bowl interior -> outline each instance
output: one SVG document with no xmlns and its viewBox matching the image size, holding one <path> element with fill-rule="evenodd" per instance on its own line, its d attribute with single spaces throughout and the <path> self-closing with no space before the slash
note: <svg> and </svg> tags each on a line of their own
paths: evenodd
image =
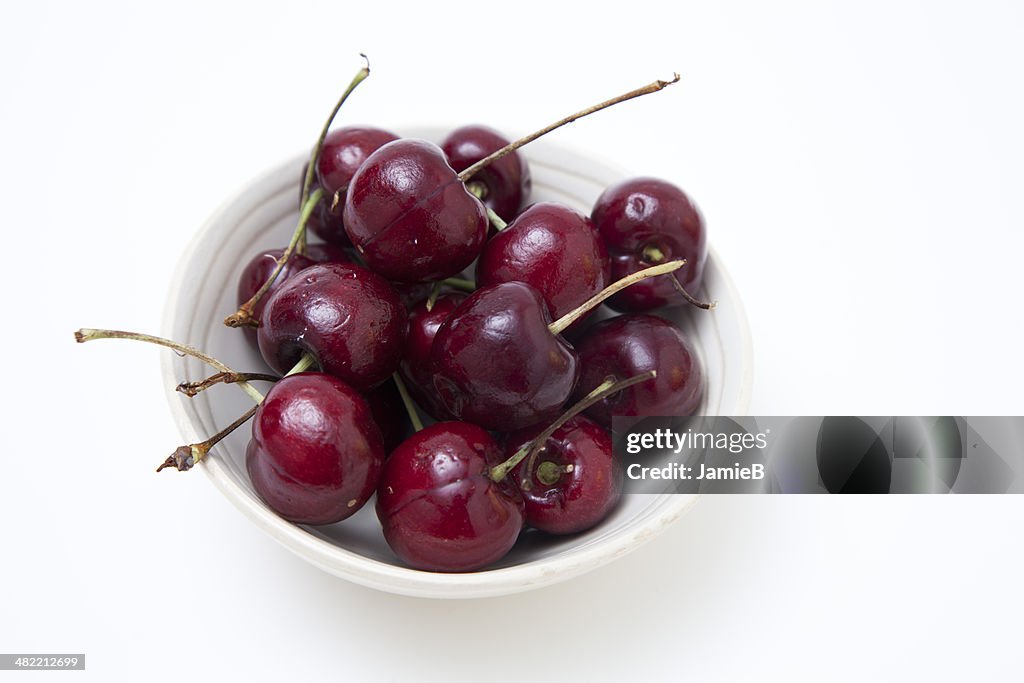
<svg viewBox="0 0 1024 683">
<path fill-rule="evenodd" d="M 590 532 L 561 539 L 527 531 L 504 561 L 489 570 L 467 574 L 438 574 L 413 570 L 403 566 L 386 545 L 371 502 L 350 519 L 324 527 L 297 526 L 280 519 L 261 502 L 252 489 L 245 467 L 245 450 L 250 430 L 244 427 L 217 446 L 202 467 L 218 488 L 259 526 L 307 560 L 331 573 L 376 588 L 405 594 L 436 597 L 468 597 L 509 593 L 561 580 L 598 566 L 638 545 L 683 513 L 695 496 L 671 495 L 628 495 L 610 517 Z M 203 349 L 239 372 L 266 369 L 255 345 L 240 331 L 224 327 L 222 319 L 236 308 L 235 289 L 239 273 L 254 252 L 286 244 L 297 220 L 298 178 L 305 157 L 298 157 L 263 175 L 217 211 L 197 236 L 182 259 L 168 302 L 163 334 Z M 710 254 L 701 296 L 719 301 L 719 307 L 710 313 L 684 309 L 663 312 L 691 335 L 702 357 L 709 385 L 704 407 L 705 414 L 743 415 L 749 400 L 751 377 L 749 335 L 741 304 L 715 253 Z M 574 152 L 537 142 L 527 150 L 534 181 L 533 201 L 559 201 L 587 213 L 602 189 L 627 175 Z M 247 410 L 252 401 L 240 391 L 222 387 L 190 399 L 172 392 L 170 405 L 184 437 L 192 442 L 206 438 Z M 168 353 L 164 355 L 164 375 L 169 391 L 177 382 L 198 380 L 211 372 L 199 362 Z M 443 130 L 410 130 L 401 133 L 438 141 Z"/>
</svg>

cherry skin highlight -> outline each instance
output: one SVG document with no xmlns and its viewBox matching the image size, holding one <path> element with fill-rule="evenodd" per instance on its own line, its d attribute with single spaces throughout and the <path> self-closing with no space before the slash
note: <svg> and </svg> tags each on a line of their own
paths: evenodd
<svg viewBox="0 0 1024 683">
<path fill-rule="evenodd" d="M 553 318 L 557 319 L 583 303 L 611 283 L 608 251 L 589 218 L 566 206 L 549 202 L 542 202 L 530 206 L 503 230 L 489 239 L 476 265 L 476 280 L 478 287 L 513 281 L 526 282 L 542 294 Z"/>
<path fill-rule="evenodd" d="M 437 146 L 423 140 L 401 139 L 385 145 L 372 154 L 357 171 L 350 183 L 344 213 L 344 223 L 348 236 L 368 266 L 388 279 L 398 282 L 420 282 L 440 280 L 457 274 L 472 263 L 481 251 L 487 233 L 488 219 L 483 205 L 466 188 Z"/>
<path fill-rule="evenodd" d="M 473 176 L 470 183 L 475 183 L 482 191 L 481 201 L 499 216 L 507 220 L 515 216 L 530 192 L 532 183 L 528 164 L 520 152 L 516 151 L 496 161 Z M 460 172 L 511 142 L 494 130 L 482 125 L 469 125 L 454 130 L 442 141 L 441 147 L 453 169 Z"/>
<path fill-rule="evenodd" d="M 376 510 L 388 544 L 400 559 L 416 569 L 446 572 L 472 571 L 486 566 L 504 557 L 515 542 L 523 526 L 523 501 L 508 479 L 498 484 L 489 477 L 489 468 L 501 461 L 501 448 L 491 435 L 479 427 L 461 422 L 443 422 L 431 425 L 416 433 L 401 444 L 386 462 L 377 492 Z"/>
<path fill-rule="evenodd" d="M 645 311 L 668 305 L 683 305 L 685 301 L 668 278 L 674 276 L 691 295 L 695 295 L 700 286 L 707 254 L 707 237 L 703 219 L 697 207 L 682 190 L 668 182 L 653 178 L 643 177 L 624 181 L 605 190 L 596 202 L 592 212 L 593 223 L 604 239 L 611 256 L 611 275 L 616 280 L 646 267 L 670 260 L 686 259 L 687 265 L 674 274 L 647 280 L 620 292 L 608 301 L 609 306 L 620 311 Z"/>
<path fill-rule="evenodd" d="M 527 525 L 552 534 L 567 534 L 585 531 L 603 520 L 619 501 L 623 486 L 623 468 L 614 455 L 612 442 L 608 432 L 586 417 L 576 416 L 568 421 L 547 438 L 537 454 L 534 467 L 529 471 L 530 457 L 524 460 L 509 473 L 524 498 Z M 534 427 L 508 435 L 505 454 L 509 458 L 545 430 L 541 427 Z"/>
<path fill-rule="evenodd" d="M 255 415 L 246 456 L 246 466 L 255 490 L 272 509 L 287 520 L 303 524 L 331 524 L 351 516 L 367 501 L 376 488 L 384 460 L 384 451 L 380 433 L 363 398 L 352 388 L 336 378 L 320 373 L 300 373 L 282 379 L 273 385 Z"/>
<path fill-rule="evenodd" d="M 459 418 L 495 431 L 512 431 L 555 418 L 573 390 L 579 375 L 577 356 L 568 343 L 548 329 L 551 319 L 542 297 L 538 291 L 524 283 L 510 282 L 478 289 L 455 309 L 437 331 L 431 350 L 430 367 L 433 373 L 434 386 L 446 409 Z"/>
<path fill-rule="evenodd" d="M 258 333 L 261 355 L 274 370 L 283 374 L 296 364 L 305 353 L 311 354 L 323 371 L 336 376 L 359 390 L 365 390 L 387 379 L 397 368 L 402 356 L 407 327 L 406 311 L 393 287 L 377 274 L 354 264 L 327 263 L 311 266 L 281 285 L 267 300 Z"/>
<path fill-rule="evenodd" d="M 611 428 L 611 415 L 634 416 L 689 416 L 699 408 L 705 392 L 705 377 L 692 344 L 683 332 L 669 322 L 655 316 L 644 314 L 626 314 L 599 323 L 589 330 L 577 347 L 581 366 L 581 377 L 574 396 L 580 399 L 608 378 L 623 379 L 655 370 L 657 377 L 612 395 L 588 408 L 585 414 L 604 427 Z"/>
<path fill-rule="evenodd" d="M 461 293 L 449 293 L 439 297 L 428 311 L 426 300 L 421 301 L 409 310 L 409 331 L 407 339 L 405 355 L 400 365 L 400 372 L 412 397 L 434 420 L 451 420 L 455 418 L 444 406 L 433 384 L 433 374 L 430 364 L 431 350 L 437 331 L 449 316 L 467 296 Z"/>
<path fill-rule="evenodd" d="M 386 143 L 397 140 L 398 136 L 388 131 L 372 127 L 351 126 L 330 131 L 324 140 L 320 153 L 315 173 L 315 184 L 324 190 L 324 198 L 310 219 L 310 229 L 327 242 L 348 247 L 350 243 L 344 229 L 342 214 L 345 196 L 344 192 L 355 173 L 367 157 Z M 331 209 L 334 194 L 340 191 L 340 204 Z"/>
</svg>

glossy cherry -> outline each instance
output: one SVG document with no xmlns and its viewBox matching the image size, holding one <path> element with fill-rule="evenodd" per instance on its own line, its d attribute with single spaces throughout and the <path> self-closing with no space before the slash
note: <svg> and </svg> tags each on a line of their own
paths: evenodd
<svg viewBox="0 0 1024 683">
<path fill-rule="evenodd" d="M 541 294 L 531 286 L 520 282 L 510 282 L 477 289 L 452 312 L 437 331 L 431 350 L 430 364 L 435 388 L 446 409 L 459 418 L 497 431 L 510 431 L 555 418 L 575 386 L 579 372 L 576 354 L 565 340 L 550 331 L 551 317 Z"/>
<path fill-rule="evenodd" d="M 320 373 L 301 373 L 284 378 L 273 385 L 255 415 L 246 456 L 246 467 L 255 490 L 274 511 L 289 521 L 305 524 L 329 524 L 348 518 L 367 501 L 376 488 L 385 457 L 380 433 L 363 398 L 352 388 L 336 378 Z"/>
<path fill-rule="evenodd" d="M 523 501 L 507 477 L 499 483 L 490 479 L 489 468 L 501 460 L 502 453 L 499 445 L 489 433 L 479 427 L 461 422 L 443 422 L 433 424 L 414 434 L 394 450 L 384 467 L 377 493 L 376 509 L 388 544 L 401 560 L 418 569 L 447 572 L 476 570 L 502 558 L 514 544 L 523 526 Z"/>
<path fill-rule="evenodd" d="M 267 300 L 258 333 L 260 350 L 267 363 L 278 372 L 284 373 L 294 366 L 305 353 L 311 354 L 323 371 L 336 376 L 358 389 L 367 389 L 387 379 L 397 368 L 402 356 L 407 326 L 406 311 L 393 287 L 377 274 L 354 264 L 326 263 L 312 266 L 282 284 Z"/>
<path fill-rule="evenodd" d="M 518 150 L 485 167 L 469 181 L 471 191 L 476 191 L 484 204 L 505 220 L 511 220 L 529 195 L 532 184 L 528 163 Z M 480 125 L 467 125 L 454 130 L 442 141 L 440 146 L 453 169 L 460 172 L 494 152 L 506 146 L 510 141 L 491 128 Z"/>
<path fill-rule="evenodd" d="M 706 230 L 703 219 L 697 207 L 683 191 L 673 184 L 655 178 L 643 177 L 624 181 L 605 190 L 595 203 L 592 213 L 593 223 L 602 236 L 610 252 L 612 278 L 617 279 L 648 266 L 675 259 L 687 259 L 687 266 L 674 275 L 688 293 L 695 296 L 700 286 L 707 254 Z M 609 300 L 609 305 L 620 311 L 644 311 L 667 305 L 680 305 L 686 302 L 667 276 L 647 281 L 621 292 Z"/>
<path fill-rule="evenodd" d="M 277 260 L 284 254 L 284 249 L 271 249 L 260 252 L 253 257 L 244 268 L 239 278 L 237 289 L 237 297 L 238 305 L 244 304 L 260 289 L 277 266 Z M 286 281 L 296 273 L 314 264 L 314 259 L 296 253 L 291 256 L 275 280 L 271 285 L 267 295 L 257 302 L 253 308 L 253 317 L 259 320 L 265 307 L 269 294 L 275 291 Z"/>
<path fill-rule="evenodd" d="M 396 282 L 418 282 L 439 280 L 455 275 L 471 264 L 480 252 L 487 234 L 488 220 L 484 206 L 470 193 L 449 164 L 440 148 L 426 141 L 411 139 L 402 139 L 384 145 L 370 156 L 355 174 L 349 186 L 344 214 L 346 232 L 369 268 Z"/>
<path fill-rule="evenodd" d="M 542 294 L 553 317 L 558 318 L 580 305 L 611 283 L 608 251 L 588 217 L 569 207 L 551 202 L 542 202 L 530 206 L 503 230 L 489 239 L 476 265 L 476 282 L 478 287 L 513 281 L 526 282 Z"/>
<path fill-rule="evenodd" d="M 308 226 L 313 232 L 329 243 L 345 246 L 350 244 L 344 229 L 342 214 L 345 196 L 344 192 L 358 168 L 372 153 L 385 144 L 398 139 L 397 135 L 382 129 L 363 126 L 350 126 L 330 131 L 325 138 L 319 156 L 315 176 L 317 185 L 325 191 L 324 200 L 311 217 Z M 332 206 L 334 195 L 340 191 L 340 204 Z"/>
<path fill-rule="evenodd" d="M 575 395 L 580 398 L 608 378 L 627 378 L 653 370 L 657 372 L 657 377 L 610 396 L 589 408 L 586 414 L 604 427 L 611 427 L 611 415 L 636 416 L 665 415 L 687 416 L 692 414 L 700 407 L 705 391 L 705 377 L 692 344 L 682 330 L 662 319 L 648 314 L 626 314 L 602 322 L 591 328 L 577 346 L 581 367 L 581 377 Z"/>
<path fill-rule="evenodd" d="M 430 307 L 425 298 L 409 310 L 409 331 L 407 339 L 405 355 L 400 365 L 400 372 L 412 397 L 422 408 L 436 420 L 450 420 L 455 418 L 444 406 L 433 384 L 433 374 L 430 364 L 431 350 L 437 331 L 449 316 L 465 299 L 467 295 L 460 293 L 451 293 L 440 296 Z"/>
<path fill-rule="evenodd" d="M 605 429 L 583 416 L 576 416 L 561 426 L 540 446 L 535 459 L 524 459 L 510 474 L 524 499 L 526 522 L 529 526 L 554 534 L 577 533 L 590 528 L 605 518 L 619 501 L 623 486 L 623 470 L 614 454 L 611 438 Z M 510 457 L 544 431 L 540 426 L 509 434 L 504 455 Z"/>
</svg>

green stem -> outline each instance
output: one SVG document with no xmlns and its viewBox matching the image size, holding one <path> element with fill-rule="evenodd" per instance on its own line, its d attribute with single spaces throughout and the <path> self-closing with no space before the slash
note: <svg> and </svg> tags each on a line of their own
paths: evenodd
<svg viewBox="0 0 1024 683">
<path fill-rule="evenodd" d="M 505 230 L 508 225 L 500 216 L 489 207 L 485 207 L 488 216 L 491 223 L 498 232 Z"/>
<path fill-rule="evenodd" d="M 466 279 L 451 277 L 440 282 L 451 287 L 468 293 L 472 293 L 476 290 L 476 286 L 475 282 Z"/>
<path fill-rule="evenodd" d="M 423 429 L 423 424 L 418 414 L 415 404 L 410 395 L 406 386 L 399 373 L 397 371 L 393 374 L 393 378 L 411 422 L 415 431 L 419 431 Z"/>
<path fill-rule="evenodd" d="M 285 377 L 303 372 L 317 365 L 317 360 L 308 352 L 303 354 L 299 361 L 286 373 Z"/>
<path fill-rule="evenodd" d="M 338 112 L 349 96 L 361 82 L 369 76 L 370 72 L 369 61 L 365 54 L 360 54 L 365 62 L 364 67 L 358 72 L 337 102 L 325 122 L 311 154 L 310 161 L 307 167 L 301 195 L 302 199 L 300 203 L 304 205 L 309 196 L 315 174 L 315 170 L 324 141 Z"/>
<path fill-rule="evenodd" d="M 440 294 L 444 284 L 440 281 L 435 281 L 432 285 L 431 289 L 425 304 L 427 312 L 431 312 Z"/>
<path fill-rule="evenodd" d="M 74 333 L 76 342 L 83 343 L 97 339 L 127 339 L 149 343 L 172 349 L 182 354 L 193 357 L 224 373 L 238 374 L 216 359 L 190 346 L 155 336 L 138 333 L 114 330 L 102 329 L 83 328 Z M 247 382 L 239 382 L 238 386 L 253 398 L 256 403 L 261 403 L 264 396 Z"/>
<path fill-rule="evenodd" d="M 257 292 L 234 313 L 224 319 L 224 325 L 231 327 L 239 327 L 246 326 L 259 327 L 259 321 L 252 317 L 252 312 L 255 306 L 267 292 L 277 278 L 292 255 L 304 234 L 307 222 L 314 209 L 323 196 L 322 188 L 316 188 L 303 205 L 298 224 L 287 247 L 277 260 L 275 268 Z"/>
<path fill-rule="evenodd" d="M 600 384 L 572 407 L 536 437 L 516 451 L 509 459 L 491 469 L 489 473 L 492 480 L 499 482 L 529 455 L 535 454 L 556 431 L 567 422 L 594 404 L 612 394 L 630 387 L 636 384 L 655 378 L 657 374 L 654 370 L 619 381 L 609 378 Z"/>
<path fill-rule="evenodd" d="M 549 325 L 550 331 L 554 334 L 559 334 L 602 302 L 625 288 L 645 279 L 673 272 L 684 266 L 687 262 L 683 259 L 675 261 L 671 261 L 644 269 L 631 274 L 615 282 L 554 322 Z"/>
</svg>

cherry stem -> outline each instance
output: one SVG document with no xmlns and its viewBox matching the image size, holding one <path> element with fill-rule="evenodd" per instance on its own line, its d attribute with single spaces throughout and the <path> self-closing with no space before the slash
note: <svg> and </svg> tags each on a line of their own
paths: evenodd
<svg viewBox="0 0 1024 683">
<path fill-rule="evenodd" d="M 252 316 L 253 309 L 266 293 L 275 281 L 287 262 L 295 251 L 297 246 L 304 235 L 307 222 L 314 209 L 323 196 L 322 188 L 316 188 L 305 201 L 302 207 L 298 224 L 287 247 L 277 261 L 274 269 L 259 290 L 234 313 L 224 319 L 224 325 L 231 327 L 239 327 L 246 326 L 259 327 L 259 321 Z"/>
<path fill-rule="evenodd" d="M 706 310 L 711 310 L 717 307 L 717 301 L 706 302 L 697 299 L 690 295 L 675 276 L 671 275 L 670 277 L 677 292 L 689 303 L 699 308 Z M 648 245 L 643 248 L 642 255 L 645 262 L 656 264 L 661 263 L 665 258 L 664 254 L 661 249 L 653 245 Z"/>
<path fill-rule="evenodd" d="M 447 285 L 451 287 L 468 293 L 473 293 L 476 289 L 476 285 L 474 281 L 466 279 L 452 277 L 441 280 L 442 284 Z"/>
<path fill-rule="evenodd" d="M 342 95 L 336 103 L 325 122 L 310 157 L 310 161 L 307 166 L 303 184 L 300 204 L 304 205 L 309 196 L 322 147 L 329 130 L 341 107 L 358 85 L 370 75 L 370 67 L 368 57 L 364 54 L 359 54 L 365 62 L 364 67 L 358 72 Z"/>
<path fill-rule="evenodd" d="M 495 161 L 513 152 L 517 149 L 542 136 L 560 127 L 596 112 L 622 102 L 645 95 L 655 93 L 672 84 L 677 82 L 680 78 L 679 74 L 674 74 L 673 80 L 669 81 L 658 80 L 641 88 L 623 94 L 587 108 L 560 120 L 527 136 L 515 141 L 496 151 L 467 168 L 458 174 L 458 178 L 464 182 L 472 178 L 475 174 Z"/>
<path fill-rule="evenodd" d="M 516 451 L 509 459 L 491 469 L 489 475 L 492 480 L 499 482 L 528 456 L 534 455 L 553 434 L 567 422 L 594 404 L 613 394 L 640 383 L 657 377 L 657 372 L 653 370 L 626 379 L 617 381 L 612 378 L 608 378 L 573 406 L 536 437 Z"/>
<path fill-rule="evenodd" d="M 605 300 L 627 287 L 648 278 L 673 272 L 686 264 L 685 258 L 649 267 L 631 274 L 618 280 L 577 307 L 549 325 L 549 330 L 554 334 L 559 334 Z"/>
<path fill-rule="evenodd" d="M 573 465 L 568 465 L 563 468 L 556 463 L 551 461 L 545 460 L 538 465 L 536 471 L 536 476 L 539 481 L 547 486 L 555 484 L 561 477 L 562 473 L 569 473 L 573 471 Z"/>
<path fill-rule="evenodd" d="M 172 349 L 181 354 L 193 357 L 209 365 L 220 372 L 238 374 L 216 359 L 190 346 L 166 339 L 154 336 L 138 333 L 123 331 L 103 329 L 83 328 L 75 332 L 76 342 L 83 343 L 97 339 L 127 339 L 149 343 Z M 247 382 L 243 381 L 236 383 L 257 403 L 261 403 L 264 396 Z"/>
<path fill-rule="evenodd" d="M 399 373 L 395 371 L 393 378 L 411 422 L 416 432 L 422 430 L 424 426 L 420 418 L 414 402 L 410 395 L 406 386 Z"/>
<path fill-rule="evenodd" d="M 491 223 L 497 231 L 501 232 L 507 228 L 508 224 L 495 212 L 489 207 L 485 206 L 486 212 Z"/>
<path fill-rule="evenodd" d="M 481 201 L 487 196 L 488 189 L 484 183 L 477 181 L 472 181 L 466 184 L 467 190 Z M 507 223 L 490 207 L 484 205 L 486 212 L 491 223 L 498 232 L 502 231 L 507 228 Z"/>
<path fill-rule="evenodd" d="M 166 468 L 173 468 L 179 471 L 188 471 L 205 457 L 211 448 L 246 422 L 255 414 L 259 407 L 257 404 L 228 426 L 210 438 L 200 443 L 179 447 L 155 470 L 159 472 Z"/>
<path fill-rule="evenodd" d="M 440 294 L 443 287 L 443 282 L 439 281 L 435 281 L 432 285 L 430 292 L 426 300 L 425 305 L 427 312 L 431 312 Z"/>
<path fill-rule="evenodd" d="M 310 368 L 318 365 L 317 360 L 308 352 L 303 354 L 299 361 L 286 373 L 285 377 L 305 371 Z"/>
<path fill-rule="evenodd" d="M 235 373 L 219 372 L 198 382 L 182 382 L 176 387 L 176 391 L 180 392 L 190 397 L 194 397 L 203 391 L 217 384 L 226 384 L 255 381 L 265 381 L 274 382 L 278 380 L 278 376 L 261 373 Z"/>
</svg>

